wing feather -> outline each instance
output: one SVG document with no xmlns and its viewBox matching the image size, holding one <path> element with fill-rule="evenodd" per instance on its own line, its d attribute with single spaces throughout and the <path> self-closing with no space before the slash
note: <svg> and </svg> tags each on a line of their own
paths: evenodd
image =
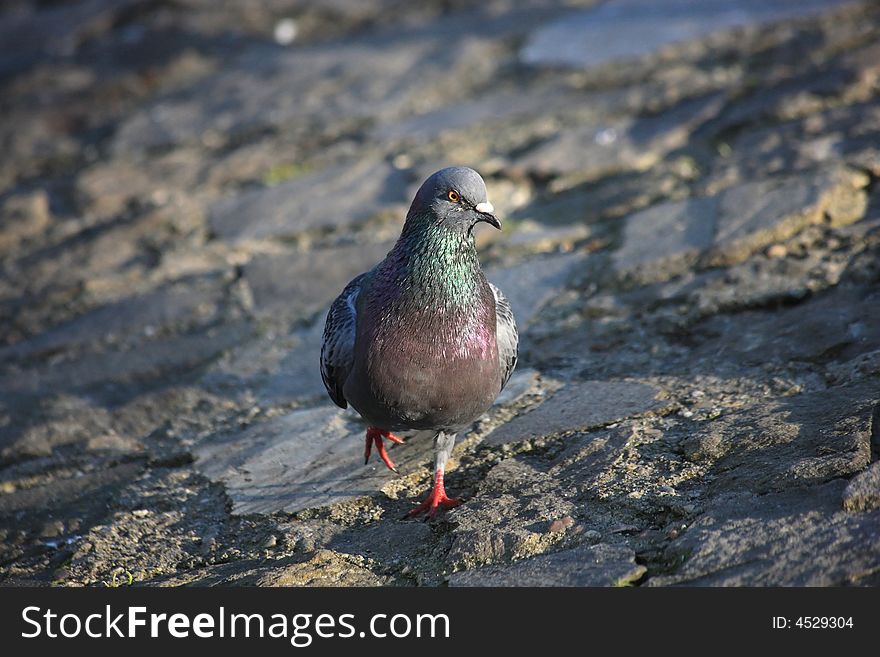
<svg viewBox="0 0 880 657">
<path fill-rule="evenodd" d="M 366 273 L 354 278 L 336 299 L 331 306 L 325 323 L 321 353 L 321 375 L 329 395 L 336 404 L 342 408 L 347 408 L 348 404 L 343 394 L 343 387 L 352 368 L 357 321 L 357 301 Z"/>
<path fill-rule="evenodd" d="M 518 345 L 518 333 L 514 316 L 509 302 L 500 289 L 490 283 L 495 299 L 496 311 L 496 339 L 498 347 L 500 364 L 502 372 L 502 389 L 504 388 L 516 366 Z"/>
</svg>

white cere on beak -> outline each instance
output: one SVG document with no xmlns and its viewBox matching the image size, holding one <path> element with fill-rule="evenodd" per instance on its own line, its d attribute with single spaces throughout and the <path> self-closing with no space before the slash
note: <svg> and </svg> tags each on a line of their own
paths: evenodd
<svg viewBox="0 0 880 657">
<path fill-rule="evenodd" d="M 494 213 L 494 207 L 490 202 L 486 201 L 480 203 L 475 206 L 475 211 L 482 213 L 490 214 Z"/>
</svg>

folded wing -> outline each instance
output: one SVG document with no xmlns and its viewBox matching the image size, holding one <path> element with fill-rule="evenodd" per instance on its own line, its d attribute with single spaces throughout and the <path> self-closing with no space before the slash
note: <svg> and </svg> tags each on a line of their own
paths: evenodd
<svg viewBox="0 0 880 657">
<path fill-rule="evenodd" d="M 494 285 L 489 283 L 495 297 L 496 313 L 496 339 L 498 347 L 500 364 L 502 375 L 502 390 L 510 377 L 517 363 L 518 333 L 515 320 L 509 302 L 502 292 Z"/>
<path fill-rule="evenodd" d="M 324 329 L 321 353 L 321 375 L 328 393 L 335 403 L 342 408 L 347 408 L 348 404 L 343 394 L 343 387 L 352 368 L 357 320 L 357 300 L 367 273 L 364 273 L 352 280 L 330 307 Z"/>
</svg>

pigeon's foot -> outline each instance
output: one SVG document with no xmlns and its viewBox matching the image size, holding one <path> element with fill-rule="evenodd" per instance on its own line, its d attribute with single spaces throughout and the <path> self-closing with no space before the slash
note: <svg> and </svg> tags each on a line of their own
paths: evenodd
<svg viewBox="0 0 880 657">
<path fill-rule="evenodd" d="M 433 518 L 438 512 L 441 507 L 445 509 L 455 507 L 462 503 L 462 500 L 458 498 L 450 498 L 446 495 L 444 485 L 444 474 L 442 470 L 436 470 L 433 489 L 427 498 L 418 506 L 409 512 L 406 517 L 410 518 L 427 511 L 427 519 Z"/>
<path fill-rule="evenodd" d="M 389 469 L 398 474 L 398 471 L 395 465 L 391 460 L 384 445 L 383 438 L 386 438 L 397 444 L 403 444 L 403 440 L 394 434 L 376 427 L 369 426 L 366 433 L 365 456 L 365 465 L 368 463 L 372 447 L 375 444 L 378 455 Z"/>
</svg>

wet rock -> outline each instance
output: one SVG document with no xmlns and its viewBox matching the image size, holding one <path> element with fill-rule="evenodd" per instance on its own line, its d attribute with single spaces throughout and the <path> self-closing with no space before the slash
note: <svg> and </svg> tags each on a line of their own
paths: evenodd
<svg viewBox="0 0 880 657">
<path fill-rule="evenodd" d="M 588 382 L 569 384 L 533 410 L 510 421 L 484 438 L 484 445 L 498 445 L 571 431 L 583 431 L 615 422 L 625 418 L 660 410 L 664 403 L 657 400 L 658 389 L 645 384 L 620 382 L 586 381 Z"/>
<path fill-rule="evenodd" d="M 529 558 L 504 566 L 490 566 L 475 570 L 455 573 L 449 577 L 449 586 L 624 586 L 629 585 L 641 578 L 646 570 L 644 566 L 635 563 L 635 554 L 631 549 L 620 545 L 597 544 Z"/>
</svg>

